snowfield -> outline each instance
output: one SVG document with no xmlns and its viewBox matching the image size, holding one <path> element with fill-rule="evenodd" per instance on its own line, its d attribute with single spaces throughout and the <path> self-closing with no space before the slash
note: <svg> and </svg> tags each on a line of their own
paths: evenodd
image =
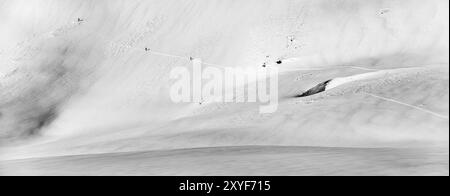
<svg viewBox="0 0 450 196">
<path fill-rule="evenodd" d="M 366 0 L 188 0 L 184 1 L 170 0 L 0 0 L 0 175 L 449 175 L 449 23 L 449 2 L 445 0 Z M 279 68 L 278 84 L 279 104 L 276 113 L 259 114 L 260 103 L 173 103 L 170 98 L 170 88 L 174 81 L 170 77 L 171 70 L 177 67 L 192 68 L 190 57 L 202 59 L 204 66 L 222 68 L 249 68 L 274 67 Z M 299 95 L 327 80 L 331 80 L 321 92 L 305 97 Z"/>
</svg>

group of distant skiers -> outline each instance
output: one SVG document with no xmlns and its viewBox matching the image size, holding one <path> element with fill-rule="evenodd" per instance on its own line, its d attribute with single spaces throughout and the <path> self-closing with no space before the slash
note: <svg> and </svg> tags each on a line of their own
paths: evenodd
<svg viewBox="0 0 450 196">
<path fill-rule="evenodd" d="M 266 59 L 262 66 L 263 68 L 267 67 L 270 61 L 270 56 L 268 55 L 267 54 Z M 282 59 L 279 59 L 274 63 L 278 64 L 282 64 L 283 63 Z"/>
<path fill-rule="evenodd" d="M 295 36 L 287 36 L 288 44 L 286 47 L 289 48 L 295 45 L 296 40 Z M 270 56 L 268 55 L 267 54 L 265 62 L 262 65 L 263 68 L 265 68 L 269 65 L 270 61 Z M 283 64 L 283 60 L 282 59 L 278 59 L 278 60 L 274 62 L 279 65 Z M 152 51 L 148 48 L 146 47 L 143 49 L 147 52 Z M 193 61 L 194 59 L 194 57 L 190 56 L 189 59 L 189 61 Z M 79 20 L 80 22 L 80 19 Z M 296 47 L 297 49 L 297 46 Z"/>
<path fill-rule="evenodd" d="M 288 46 L 294 42 L 295 42 L 295 37 L 291 36 L 289 36 L 288 39 L 290 43 L 289 45 L 288 43 Z M 266 60 L 263 64 L 262 67 L 267 67 L 269 62 L 268 63 L 268 58 L 269 60 L 270 56 L 266 56 Z M 84 22 L 84 19 L 80 18 L 77 18 L 77 22 L 79 23 Z M 278 64 L 282 64 L 282 60 L 280 59 L 277 61 L 275 62 Z M 146 47 L 143 49 L 147 52 L 152 51 L 148 48 Z M 189 59 L 189 61 L 193 61 L 194 59 L 194 57 L 190 56 Z"/>
<path fill-rule="evenodd" d="M 269 60 L 270 56 L 266 56 L 266 60 L 263 64 L 262 67 L 265 68 L 268 66 L 269 62 Z M 147 47 L 145 47 L 144 50 L 146 52 L 151 52 L 151 49 Z M 276 64 L 281 64 L 284 62 L 280 59 L 276 61 Z M 193 61 L 195 58 L 191 56 L 188 57 L 189 61 Z"/>
</svg>

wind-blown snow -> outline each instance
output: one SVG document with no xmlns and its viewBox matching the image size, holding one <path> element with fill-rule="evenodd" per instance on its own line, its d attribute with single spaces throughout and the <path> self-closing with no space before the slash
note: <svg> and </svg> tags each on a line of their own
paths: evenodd
<svg viewBox="0 0 450 196">
<path fill-rule="evenodd" d="M 0 0 L 0 129 L 0 161 L 20 158 L 43 157 L 156 150 L 243 146 L 297 146 L 378 148 L 391 147 L 418 148 L 436 146 L 448 148 L 448 118 L 438 118 L 417 108 L 445 116 L 449 113 L 448 94 L 449 13 L 447 0 L 367 0 L 242 0 L 163 0 L 134 1 L 130 0 Z M 279 84 L 280 104 L 276 113 L 264 115 L 258 113 L 259 104 L 249 103 L 240 104 L 218 103 L 205 105 L 171 103 L 169 95 L 171 81 L 169 75 L 171 69 L 178 66 L 191 67 L 189 57 L 202 58 L 206 66 L 252 68 L 258 68 L 265 63 L 269 66 L 278 66 L 281 72 Z M 294 98 L 302 91 L 329 79 L 333 79 L 325 92 L 306 98 Z M 414 106 L 410 107 L 370 95 L 387 98 Z M 444 161 L 448 171 L 448 156 Z M 147 46 L 152 52 L 144 51 Z"/>
</svg>

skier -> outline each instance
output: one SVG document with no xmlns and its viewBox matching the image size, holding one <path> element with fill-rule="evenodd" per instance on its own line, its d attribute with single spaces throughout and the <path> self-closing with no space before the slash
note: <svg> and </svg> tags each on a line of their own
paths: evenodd
<svg viewBox="0 0 450 196">
<path fill-rule="evenodd" d="M 292 48 L 290 47 L 295 46 L 295 42 L 296 42 L 295 36 L 291 35 L 292 36 L 287 36 L 287 44 L 286 48 Z"/>
<path fill-rule="evenodd" d="M 269 65 L 270 58 L 269 60 L 270 56 L 271 55 L 266 55 L 266 59 L 262 66 L 263 68 L 267 67 L 268 63 Z"/>
<path fill-rule="evenodd" d="M 190 61 L 193 61 L 194 59 L 191 55 L 189 58 Z"/>
<path fill-rule="evenodd" d="M 77 20 L 79 23 L 85 21 L 83 19 L 79 18 Z"/>
<path fill-rule="evenodd" d="M 146 51 L 150 51 L 150 49 L 146 47 L 145 50 Z"/>
</svg>

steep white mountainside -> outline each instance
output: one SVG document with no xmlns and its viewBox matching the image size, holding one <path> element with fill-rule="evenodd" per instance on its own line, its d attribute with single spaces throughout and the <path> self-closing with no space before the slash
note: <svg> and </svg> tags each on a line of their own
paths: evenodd
<svg viewBox="0 0 450 196">
<path fill-rule="evenodd" d="M 338 151 L 337 161 L 346 159 L 353 153 L 341 153 L 341 148 L 374 148 L 439 149 L 439 163 L 448 174 L 448 122 L 449 104 L 448 55 L 449 51 L 448 0 L 368 0 L 185 0 L 0 0 L 0 160 L 108 153 L 220 147 L 257 146 L 292 146 L 292 148 L 266 150 L 271 153 L 301 154 L 307 158 L 309 154 L 295 149 L 307 146 L 322 148 L 321 153 Z M 272 114 L 259 114 L 259 103 L 216 103 L 208 104 L 190 103 L 178 104 L 171 101 L 169 94 L 172 81 L 169 76 L 172 69 L 179 66 L 191 67 L 190 57 L 201 58 L 208 66 L 221 67 L 259 68 L 265 63 L 280 68 L 278 111 Z M 312 96 L 299 98 L 299 94 L 329 79 L 335 79 L 326 91 Z M 234 155 L 237 159 L 247 153 L 265 157 L 264 152 L 243 149 Z M 13 165 L 0 162 L 0 174 Z M 437 155 L 415 154 L 413 160 Z M 150 161 L 155 154 L 149 153 L 142 159 Z M 285 166 L 299 163 L 289 158 Z"/>
</svg>

